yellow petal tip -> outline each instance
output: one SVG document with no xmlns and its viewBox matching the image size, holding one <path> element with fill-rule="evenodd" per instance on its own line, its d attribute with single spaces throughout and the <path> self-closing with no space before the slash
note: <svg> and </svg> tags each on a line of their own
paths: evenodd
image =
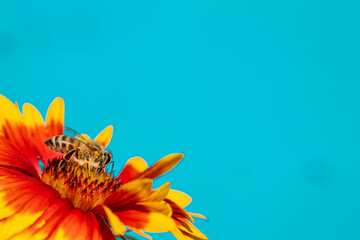
<svg viewBox="0 0 360 240">
<path fill-rule="evenodd" d="M 113 125 L 109 125 L 104 129 L 96 136 L 94 140 L 97 142 L 101 143 L 104 147 L 107 147 L 109 144 L 111 140 L 113 133 Z"/>
</svg>

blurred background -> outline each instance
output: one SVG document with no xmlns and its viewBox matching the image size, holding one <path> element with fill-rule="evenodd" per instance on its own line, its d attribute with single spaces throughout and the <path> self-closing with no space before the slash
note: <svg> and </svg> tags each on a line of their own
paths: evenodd
<svg viewBox="0 0 360 240">
<path fill-rule="evenodd" d="M 360 239 L 360 233 L 360 67 L 359 5 L 357 1 L 286 1 L 282 0 L 206 1 L 63 1 L 59 2 L 39 1 L 1 1 L 0 6 L 0 92 L 12 101 L 33 103 L 44 115 L 51 100 L 60 95 L 66 102 L 66 125 L 93 137 L 110 123 L 114 125 L 114 135 L 109 148 L 113 152 L 117 174 L 129 157 L 141 156 L 151 164 L 169 153 L 182 152 L 187 155 L 174 170 L 156 180 L 156 186 L 171 180 L 172 188 L 184 191 L 194 198 L 187 211 L 204 213 L 210 220 L 198 220 L 195 225 L 211 239 L 274 239 L 278 240 L 293 239 Z M 155 240 L 176 239 L 170 234 L 153 234 Z"/>
</svg>

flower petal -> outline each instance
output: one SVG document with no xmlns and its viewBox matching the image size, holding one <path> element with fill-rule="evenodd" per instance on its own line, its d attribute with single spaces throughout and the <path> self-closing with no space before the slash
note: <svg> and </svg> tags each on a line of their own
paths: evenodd
<svg viewBox="0 0 360 240">
<path fill-rule="evenodd" d="M 25 120 L 25 125 L 30 128 L 41 126 L 45 125 L 42 117 L 40 113 L 32 104 L 26 103 L 23 106 L 23 113 Z"/>
<path fill-rule="evenodd" d="M 119 209 L 123 209 L 132 204 L 147 196 L 151 192 L 152 184 L 152 180 L 150 179 L 140 179 L 129 182 L 123 185 L 119 188 L 107 198 L 104 204 L 110 207 L 112 211 L 118 211 Z"/>
<path fill-rule="evenodd" d="M 19 234 L 15 236 L 12 240 L 21 240 L 25 239 L 32 240 L 47 239 L 52 232 L 62 220 L 66 215 L 69 211 L 73 209 L 73 206 L 69 200 L 64 198 L 58 198 L 48 207 L 44 213 L 36 222 Z"/>
<path fill-rule="evenodd" d="M 79 208 L 75 208 L 69 212 L 63 220 L 59 223 L 57 228 L 50 237 L 50 239 L 60 240 L 67 239 L 71 240 L 76 239 L 90 239 L 88 240 L 97 239 L 101 239 L 101 237 L 99 228 L 96 228 L 96 224 L 94 222 L 94 218 L 92 217 L 90 212 L 81 210 Z M 94 235 L 95 232 L 95 237 Z"/>
<path fill-rule="evenodd" d="M 23 106 L 23 113 L 25 121 L 25 125 L 29 131 L 27 143 L 31 142 L 31 145 L 27 145 L 27 148 L 34 149 L 35 153 L 33 157 L 37 163 L 39 158 L 45 163 L 48 159 L 52 159 L 60 155 L 50 150 L 43 142 L 48 139 L 52 135 L 48 135 L 47 132 L 48 131 L 44 125 L 43 119 L 39 111 L 32 105 L 26 102 Z"/>
<path fill-rule="evenodd" d="M 156 212 L 161 213 L 170 217 L 171 217 L 172 213 L 172 209 L 169 204 L 163 201 L 159 202 L 143 202 L 137 203 L 134 207 L 134 209 L 143 211 L 148 212 Z"/>
<path fill-rule="evenodd" d="M 145 212 L 134 210 L 126 210 L 128 211 L 114 212 L 121 220 L 125 225 L 131 227 L 129 228 L 134 228 L 149 232 L 166 232 L 172 230 L 176 225 L 174 221 L 169 217 L 163 214 L 154 212 Z"/>
<path fill-rule="evenodd" d="M 2 127 L 5 123 L 7 121 L 11 123 L 23 123 L 24 120 L 22 115 L 19 110 L 18 107 L 5 97 L 2 95 L 0 95 L 0 127 Z"/>
<path fill-rule="evenodd" d="M 140 174 L 137 178 L 150 178 L 152 179 L 160 176 L 168 172 L 169 171 L 178 164 L 180 160 L 184 157 L 184 154 L 178 153 L 173 153 L 175 154 L 170 154 L 162 158 L 149 168 Z"/>
<path fill-rule="evenodd" d="M 65 107 L 63 99 L 59 97 L 58 97 L 53 100 L 48 109 L 46 116 L 46 124 L 48 131 L 48 135 L 51 136 L 60 135 L 63 133 L 64 119 L 64 113 Z"/>
<path fill-rule="evenodd" d="M 13 214 L 7 215 L 6 216 L 5 212 L 10 212 L 15 213 L 19 211 L 26 211 L 37 212 L 44 209 L 50 202 L 59 197 L 59 193 L 57 191 L 38 180 L 30 177 L 24 176 L 8 176 L 6 177 L 0 177 L 0 191 L 1 195 L 0 202 L 0 220 L 8 217 Z M 36 196 L 36 199 L 32 199 Z M 38 201 L 42 203 L 40 205 Z M 7 209 L 6 211 L 3 209 Z"/>
<path fill-rule="evenodd" d="M 120 173 L 118 177 L 119 181 L 124 184 L 132 180 L 136 177 L 142 172 L 146 170 L 148 167 L 148 166 L 145 160 L 140 157 L 133 157 L 128 160 L 123 169 Z"/>
<path fill-rule="evenodd" d="M 103 211 L 102 215 L 106 216 L 112 229 L 115 234 L 120 235 L 126 232 L 126 228 L 125 226 L 120 220 L 107 206 L 103 205 L 99 205 L 98 207 L 97 205 L 98 212 L 101 207 Z"/>
<path fill-rule="evenodd" d="M 7 239 L 29 227 L 31 225 L 42 215 L 42 211 L 35 213 L 23 212 L 25 213 L 19 213 L 12 216 L 7 219 L 0 222 L 0 232 L 2 239 Z"/>
<path fill-rule="evenodd" d="M 180 219 L 186 219 L 191 221 L 194 222 L 193 218 L 190 215 L 187 211 L 180 207 L 175 203 L 168 199 L 165 199 L 166 202 L 171 206 L 173 214 L 172 215 L 173 218 Z"/>
<path fill-rule="evenodd" d="M 110 125 L 104 129 L 96 136 L 94 140 L 97 142 L 101 143 L 105 148 L 107 147 L 111 140 L 113 132 L 113 127 L 114 126 Z"/>
<path fill-rule="evenodd" d="M 208 238 L 191 223 L 189 222 L 180 222 L 183 224 L 179 226 L 178 227 L 185 236 L 185 239 L 202 240 L 208 240 Z"/>
<path fill-rule="evenodd" d="M 203 219 L 206 220 L 207 220 L 207 217 L 201 214 L 188 212 L 190 216 Z"/>
<path fill-rule="evenodd" d="M 104 234 L 103 236 L 102 231 L 100 228 L 100 224 L 99 221 L 96 217 L 95 214 L 90 211 L 88 211 L 84 212 L 88 215 L 88 220 L 90 227 L 91 230 L 92 228 L 92 234 L 91 234 L 89 239 L 94 240 L 99 240 L 106 239 L 104 240 L 111 239 L 113 238 L 104 238 Z M 104 220 L 100 219 L 101 222 L 104 223 Z"/>
<path fill-rule="evenodd" d="M 4 177 L 0 179 L 0 190 L 1 194 L 0 205 L 0 235 L 5 239 L 9 238 L 14 235 L 19 233 L 26 229 L 35 222 L 55 199 L 59 197 L 58 192 L 36 179 L 29 177 Z"/>
<path fill-rule="evenodd" d="M 0 137 L 0 165 L 7 166 L 11 168 L 19 168 L 23 170 L 33 177 L 38 178 L 41 173 L 40 167 L 38 163 L 38 156 L 36 148 L 29 146 L 29 142 L 31 142 L 30 133 L 23 123 L 11 123 L 6 120 L 6 121 L 2 127 L 2 134 Z"/>
<path fill-rule="evenodd" d="M 81 134 L 82 137 L 86 140 L 91 140 L 90 136 L 86 134 Z"/>
<path fill-rule="evenodd" d="M 152 192 L 148 197 L 144 198 L 141 200 L 142 202 L 147 201 L 151 202 L 154 201 L 161 201 L 167 196 L 170 189 L 170 182 L 168 182 L 164 184 L 157 189 Z"/>
<path fill-rule="evenodd" d="M 19 168 L 11 167 L 0 166 L 0 177 L 5 176 L 11 176 L 9 175 L 16 176 L 28 176 L 29 174 L 29 173 Z M 1 159 L 0 161 L 1 163 Z"/>
<path fill-rule="evenodd" d="M 98 221 L 99 226 L 101 235 L 103 240 L 115 240 L 115 238 L 113 234 L 108 226 L 100 216 L 96 214 L 94 214 L 94 215 Z"/>
<path fill-rule="evenodd" d="M 19 156 L 13 152 L 5 152 L 3 151 L 4 149 L 9 150 L 2 145 L 2 141 L 0 139 L 0 176 L 13 175 L 24 175 L 31 176 L 35 178 L 39 178 L 39 175 L 41 171 L 40 168 L 38 169 L 27 159 L 22 156 Z M 14 160 L 16 156 L 18 161 L 14 161 Z M 9 174 L 12 173 L 14 174 Z"/>
<path fill-rule="evenodd" d="M 177 239 L 178 240 L 185 240 L 185 236 L 183 234 L 178 228 L 174 228 L 171 232 Z"/>
<path fill-rule="evenodd" d="M 130 229 L 130 230 L 139 235 L 149 240 L 150 240 L 154 239 L 149 235 L 140 230 L 133 228 Z"/>
<path fill-rule="evenodd" d="M 166 197 L 168 199 L 169 199 L 175 203 L 179 206 L 183 208 L 184 207 L 185 207 L 191 203 L 192 199 L 190 196 L 183 192 L 177 190 L 171 189 Z"/>
</svg>

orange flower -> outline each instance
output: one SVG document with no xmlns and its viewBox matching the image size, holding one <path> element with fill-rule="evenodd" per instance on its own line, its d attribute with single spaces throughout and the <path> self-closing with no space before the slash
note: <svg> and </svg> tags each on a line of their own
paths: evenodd
<svg viewBox="0 0 360 240">
<path fill-rule="evenodd" d="M 63 134 L 64 124 L 64 101 L 60 98 L 56 98 L 49 107 L 45 122 L 35 107 L 30 104 L 23 104 L 22 115 L 16 105 L 0 94 L 0 239 L 71 239 L 114 239 L 118 236 L 122 239 L 133 239 L 125 234 L 132 231 L 151 240 L 151 237 L 143 232 L 170 232 L 178 239 L 191 240 L 203 240 L 207 237 L 192 225 L 193 217 L 204 217 L 199 214 L 189 213 L 182 208 L 191 203 L 191 198 L 184 193 L 170 189 L 170 183 L 166 183 L 157 189 L 152 189 L 153 179 L 169 171 L 182 159 L 183 155 L 177 153 L 166 156 L 150 167 L 141 157 L 130 158 L 117 178 L 104 171 L 97 173 L 89 170 L 73 161 L 63 161 L 64 155 L 50 150 L 44 143 L 50 137 Z M 102 131 L 94 140 L 100 143 L 105 147 L 109 144 L 112 134 L 112 125 Z M 39 166 L 39 161 L 43 163 L 43 168 Z"/>
</svg>

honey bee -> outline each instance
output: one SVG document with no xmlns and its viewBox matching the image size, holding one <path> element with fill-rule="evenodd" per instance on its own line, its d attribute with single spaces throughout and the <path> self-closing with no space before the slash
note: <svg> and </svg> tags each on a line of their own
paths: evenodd
<svg viewBox="0 0 360 240">
<path fill-rule="evenodd" d="M 107 167 L 112 161 L 112 154 L 104 149 L 103 145 L 95 141 L 86 139 L 80 134 L 73 130 L 69 128 L 64 128 L 75 135 L 77 137 L 74 137 L 63 135 L 54 136 L 45 141 L 45 144 L 52 150 L 61 153 L 65 154 L 64 159 L 69 162 L 71 158 L 74 157 L 74 161 L 80 165 L 85 166 L 90 173 L 90 169 L 96 169 L 96 173 L 99 173 Z"/>
</svg>

